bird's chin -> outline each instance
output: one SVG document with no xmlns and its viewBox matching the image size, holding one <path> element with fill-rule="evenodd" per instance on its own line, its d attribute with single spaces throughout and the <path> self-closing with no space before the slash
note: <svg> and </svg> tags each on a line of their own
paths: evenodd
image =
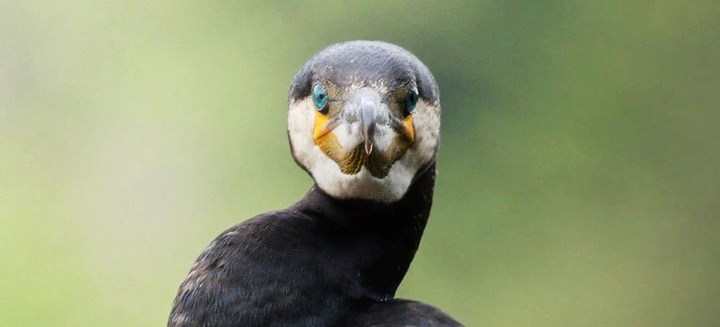
<svg viewBox="0 0 720 327">
<path fill-rule="evenodd" d="M 362 166 L 357 173 L 351 175 L 343 173 L 337 164 L 328 159 L 327 161 L 321 162 L 312 169 L 311 173 L 316 183 L 321 189 L 335 198 L 344 199 L 358 199 L 373 200 L 387 203 L 391 203 L 401 199 L 406 192 L 414 176 L 414 172 L 410 172 L 399 165 L 394 165 L 389 168 L 386 175 L 381 178 L 376 177 L 366 166 Z"/>
<path fill-rule="evenodd" d="M 399 200 L 406 192 L 415 174 L 415 168 L 408 167 L 406 160 L 401 160 L 409 148 L 408 142 L 386 142 L 374 147 L 371 151 L 367 150 L 362 142 L 348 143 L 347 138 L 340 134 L 339 138 L 332 132 L 315 144 L 311 164 L 307 168 L 313 177 L 316 183 L 322 190 L 336 198 L 343 199 L 359 199 L 372 200 L 389 203 Z M 393 145 L 388 148 L 387 143 Z M 342 145 L 351 145 L 346 148 Z"/>
</svg>

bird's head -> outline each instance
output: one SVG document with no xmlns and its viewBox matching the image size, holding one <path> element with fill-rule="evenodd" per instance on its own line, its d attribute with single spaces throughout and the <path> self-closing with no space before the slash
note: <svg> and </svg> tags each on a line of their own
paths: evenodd
<svg viewBox="0 0 720 327">
<path fill-rule="evenodd" d="M 367 41 L 353 41 L 333 45 L 315 54 L 294 77 L 289 96 L 289 135 L 293 156 L 298 164 L 308 171 L 321 189 L 332 196 L 341 199 L 365 199 L 390 203 L 402 198 L 419 170 L 427 166 L 435 160 L 439 143 L 440 117 L 439 93 L 435 80 L 428 68 L 413 55 L 399 47 L 388 43 Z"/>
</svg>

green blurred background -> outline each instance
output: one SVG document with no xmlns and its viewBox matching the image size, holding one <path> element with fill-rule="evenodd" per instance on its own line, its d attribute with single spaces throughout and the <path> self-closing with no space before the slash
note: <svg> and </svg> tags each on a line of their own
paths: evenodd
<svg viewBox="0 0 720 327">
<path fill-rule="evenodd" d="M 376 39 L 394 42 L 417 54 L 435 74 L 442 92 L 443 132 L 435 206 L 418 255 L 397 295 L 438 306 L 469 326 L 719 326 L 720 317 L 720 3 L 716 1 L 575 1 L 394 2 L 390 3 L 182 1 L 4 1 L 0 2 L 0 326 L 164 326 L 176 289 L 199 252 L 222 230 L 258 213 L 286 207 L 301 197 L 312 181 L 290 158 L 286 135 L 286 95 L 294 73 L 315 52 L 332 43 L 352 39 Z"/>
</svg>

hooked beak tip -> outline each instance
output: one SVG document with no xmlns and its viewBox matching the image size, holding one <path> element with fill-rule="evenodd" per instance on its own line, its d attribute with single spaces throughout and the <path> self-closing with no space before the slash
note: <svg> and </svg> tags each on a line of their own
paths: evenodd
<svg viewBox="0 0 720 327">
<path fill-rule="evenodd" d="M 375 124 L 374 119 L 363 120 L 364 127 L 363 125 L 363 135 L 364 149 L 366 154 L 369 155 L 372 153 L 373 147 L 373 133 L 375 128 Z"/>
<path fill-rule="evenodd" d="M 370 155 L 371 154 L 373 150 L 373 146 L 372 142 L 367 139 L 365 139 L 364 143 L 364 147 L 366 155 Z"/>
</svg>

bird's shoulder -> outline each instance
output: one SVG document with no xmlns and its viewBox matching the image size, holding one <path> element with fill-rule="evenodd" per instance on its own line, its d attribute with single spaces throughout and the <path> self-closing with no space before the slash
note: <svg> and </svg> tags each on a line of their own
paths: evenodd
<svg viewBox="0 0 720 327">
<path fill-rule="evenodd" d="M 340 302 L 334 303 L 332 298 L 326 299 L 315 298 L 312 294 L 330 294 L 322 289 L 330 286 L 318 278 L 323 273 L 316 271 L 324 266 L 319 263 L 318 241 L 312 237 L 322 228 L 320 223 L 313 217 L 298 211 L 284 210 L 262 214 L 228 229 L 219 235 L 199 256 L 179 290 L 172 309 L 169 326 L 217 326 L 262 325 L 299 325 L 323 325 L 325 320 L 337 318 L 331 317 Z M 324 301 L 331 301 L 325 306 L 317 304 Z"/>
</svg>

